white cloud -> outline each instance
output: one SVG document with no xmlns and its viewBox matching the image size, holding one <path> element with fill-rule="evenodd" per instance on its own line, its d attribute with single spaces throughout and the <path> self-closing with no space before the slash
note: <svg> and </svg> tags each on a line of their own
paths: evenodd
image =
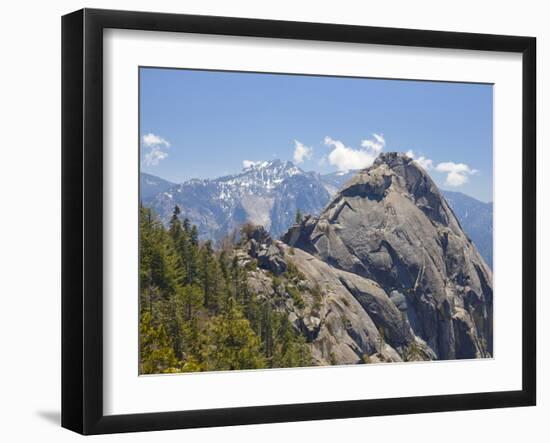
<svg viewBox="0 0 550 443">
<path fill-rule="evenodd" d="M 310 159 L 312 156 L 313 152 L 313 148 L 311 147 L 306 146 L 297 140 L 294 140 L 295 146 L 293 157 L 295 163 L 298 164 L 302 163 L 305 159 Z"/>
<path fill-rule="evenodd" d="M 421 156 L 414 160 L 424 169 L 427 170 L 431 170 L 433 167 L 433 161 L 430 159 L 423 156 Z"/>
<path fill-rule="evenodd" d="M 159 164 L 159 162 L 168 157 L 168 152 L 163 151 L 163 147 L 168 148 L 172 145 L 165 139 L 159 136 L 152 133 L 147 133 L 142 138 L 142 146 L 149 151 L 145 153 L 144 158 L 144 164 L 148 166 L 154 166 Z"/>
<path fill-rule="evenodd" d="M 261 161 L 243 160 L 242 164 L 244 169 L 247 169 L 260 164 L 261 162 Z"/>
<path fill-rule="evenodd" d="M 146 153 L 144 157 L 144 164 L 148 166 L 154 166 L 158 165 L 161 160 L 165 159 L 168 155 L 167 153 L 163 151 L 158 146 L 154 146 L 150 148 L 149 152 Z"/>
<path fill-rule="evenodd" d="M 386 142 L 383 136 L 383 134 L 379 134 L 373 133 L 374 138 L 380 143 L 385 146 Z"/>
<path fill-rule="evenodd" d="M 468 182 L 469 178 L 467 177 L 476 173 L 479 171 L 472 169 L 467 165 L 463 163 L 443 162 L 437 165 L 435 169 L 440 172 L 443 172 L 447 174 L 445 183 L 446 185 L 455 187 L 460 186 Z"/>
<path fill-rule="evenodd" d="M 159 136 L 152 133 L 148 133 L 142 137 L 143 145 L 146 147 L 160 146 L 163 145 L 166 147 L 170 147 L 170 143 L 165 139 Z"/>
<path fill-rule="evenodd" d="M 327 136 L 324 141 L 326 145 L 332 149 L 328 156 L 328 160 L 330 164 L 336 166 L 339 171 L 354 169 L 361 169 L 371 165 L 376 157 L 364 150 L 355 149 L 345 146 L 341 141 L 333 139 Z"/>
<path fill-rule="evenodd" d="M 328 136 L 325 137 L 324 142 L 331 150 L 328 156 L 328 161 L 331 165 L 336 166 L 339 171 L 345 171 L 355 169 L 361 169 L 372 165 L 377 156 L 384 148 L 386 142 L 381 134 L 373 134 L 373 139 L 363 139 L 361 143 L 361 148 L 356 149 L 346 146 L 340 140 L 335 140 Z"/>
<path fill-rule="evenodd" d="M 469 181 L 469 176 L 476 174 L 480 171 L 470 168 L 466 163 L 442 162 L 434 166 L 434 164 L 432 160 L 424 156 L 417 157 L 411 149 L 405 154 L 410 157 L 422 167 L 426 170 L 434 170 L 446 174 L 445 185 L 455 187 L 463 185 Z"/>
<path fill-rule="evenodd" d="M 424 156 L 416 157 L 416 156 L 412 150 L 408 150 L 405 154 L 411 158 L 424 169 L 427 171 L 433 169 L 433 161 L 430 159 Z"/>
<path fill-rule="evenodd" d="M 362 147 L 375 153 L 380 153 L 384 149 L 386 142 L 382 134 L 372 133 L 373 139 L 366 139 L 362 140 L 361 145 Z"/>
</svg>

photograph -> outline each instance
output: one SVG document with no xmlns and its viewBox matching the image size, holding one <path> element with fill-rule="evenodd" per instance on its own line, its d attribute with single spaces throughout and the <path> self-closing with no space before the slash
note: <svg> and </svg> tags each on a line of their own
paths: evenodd
<svg viewBox="0 0 550 443">
<path fill-rule="evenodd" d="M 544 321 L 546 293 L 550 293 L 550 235 L 544 233 L 550 219 L 550 155 L 542 155 L 544 137 L 550 141 L 550 87 L 540 88 L 550 74 L 550 29 L 543 2 L 463 2 L 451 9 L 434 0 L 383 2 L 335 2 L 191 0 L 185 2 L 32 0 L 4 4 L 1 111 L 3 125 L 2 222 L 2 353 L 0 442 L 81 442 L 89 435 L 93 443 L 198 441 L 205 443 L 335 443 L 342 439 L 434 443 L 545 441 L 550 413 L 550 383 L 543 383 L 549 362 L 550 322 Z"/>
<path fill-rule="evenodd" d="M 367 364 L 377 364 L 493 358 L 493 84 L 253 72 L 218 71 L 139 66 L 139 375 Z"/>
</svg>

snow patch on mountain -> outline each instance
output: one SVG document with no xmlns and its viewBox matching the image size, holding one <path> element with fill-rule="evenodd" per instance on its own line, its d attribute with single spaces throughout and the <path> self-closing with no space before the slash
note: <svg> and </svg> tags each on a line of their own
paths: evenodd
<svg viewBox="0 0 550 443">
<path fill-rule="evenodd" d="M 189 218 L 192 223 L 197 224 L 201 238 L 220 239 L 247 221 L 264 227 L 274 236 L 280 236 L 293 222 L 298 209 L 303 213 L 317 214 L 328 201 L 330 196 L 320 179 L 318 174 L 304 171 L 289 161 L 272 160 L 249 163 L 239 173 L 214 179 L 192 179 L 158 194 L 146 203 L 154 209 L 166 224 L 169 219 L 175 205 L 179 206 L 182 212 L 181 216 Z"/>
</svg>

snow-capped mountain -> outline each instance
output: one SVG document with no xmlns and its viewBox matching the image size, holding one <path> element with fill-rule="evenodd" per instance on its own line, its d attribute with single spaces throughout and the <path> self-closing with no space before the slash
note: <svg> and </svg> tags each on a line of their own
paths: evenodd
<svg viewBox="0 0 550 443">
<path fill-rule="evenodd" d="M 176 204 L 181 208 L 182 218 L 186 217 L 199 228 L 200 237 L 220 239 L 247 221 L 264 227 L 276 238 L 293 224 L 298 209 L 303 213 L 319 214 L 330 197 L 318 174 L 304 171 L 289 161 L 273 160 L 256 163 L 244 169 L 239 173 L 214 179 L 193 179 L 181 184 L 172 186 L 153 196 L 145 198 L 149 191 L 142 188 L 142 197 L 144 204 L 153 208 L 164 222 L 168 221 Z"/>
<path fill-rule="evenodd" d="M 140 175 L 140 196 L 143 201 L 148 201 L 156 196 L 156 195 L 169 189 L 171 187 L 176 185 L 173 183 L 156 176 L 142 172 Z"/>
</svg>

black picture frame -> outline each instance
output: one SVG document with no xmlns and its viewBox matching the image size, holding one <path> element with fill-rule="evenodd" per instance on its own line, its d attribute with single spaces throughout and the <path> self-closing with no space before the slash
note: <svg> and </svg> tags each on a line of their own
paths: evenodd
<svg viewBox="0 0 550 443">
<path fill-rule="evenodd" d="M 83 9 L 64 16 L 62 20 L 62 426 L 82 434 L 95 434 L 340 418 L 526 406 L 536 405 L 536 103 L 536 38 L 525 37 L 416 30 L 207 16 Z M 315 403 L 119 415 L 103 415 L 103 344 L 102 340 L 103 194 L 103 110 L 103 30 L 108 28 L 309 40 L 508 52 L 522 54 L 523 73 L 522 122 L 523 249 L 522 316 L 522 390 L 511 391 Z"/>
</svg>

